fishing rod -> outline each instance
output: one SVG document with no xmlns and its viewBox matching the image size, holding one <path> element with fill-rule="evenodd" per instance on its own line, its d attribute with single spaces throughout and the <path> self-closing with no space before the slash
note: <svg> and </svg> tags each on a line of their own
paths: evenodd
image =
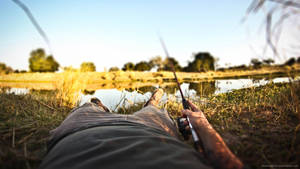
<svg viewBox="0 0 300 169">
<path fill-rule="evenodd" d="M 51 44 L 49 39 L 46 33 L 42 28 L 35 18 L 30 10 L 24 3 L 19 0 L 12 0 L 12 2 L 13 2 L 19 7 L 23 10 L 29 19 L 30 21 L 36 29 L 47 45 L 49 50 L 50 54 L 53 55 Z"/>
<path fill-rule="evenodd" d="M 191 132 L 194 143 L 194 145 L 197 150 L 201 147 L 203 151 L 203 149 L 201 141 L 196 133 L 196 132 L 192 125 L 188 116 L 184 117 L 179 117 L 177 120 L 179 130 L 183 136 L 185 140 L 187 140 L 190 133 L 185 129 L 184 121 L 186 120 L 187 121 L 190 128 L 190 132 Z M 181 95 L 183 108 L 186 109 L 191 109 L 190 105 L 184 97 L 183 93 L 181 89 L 180 84 L 177 77 L 173 63 L 172 62 L 170 63 L 174 77 Z M 165 44 L 161 36 L 159 36 L 160 41 L 167 58 L 170 58 Z"/>
</svg>

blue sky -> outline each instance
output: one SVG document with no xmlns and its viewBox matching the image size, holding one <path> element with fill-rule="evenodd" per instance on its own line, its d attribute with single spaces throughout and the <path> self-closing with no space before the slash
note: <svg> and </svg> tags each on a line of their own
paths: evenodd
<svg viewBox="0 0 300 169">
<path fill-rule="evenodd" d="M 232 65 L 248 64 L 251 58 L 260 56 L 264 42 L 263 32 L 259 28 L 262 22 L 262 14 L 252 15 L 245 23 L 241 23 L 251 0 L 224 0 L 220 1 L 194 0 L 115 0 L 43 0 L 22 0 L 29 8 L 50 39 L 53 55 L 60 65 L 78 67 L 83 61 L 91 61 L 95 63 L 98 72 L 113 66 L 121 68 L 123 64 L 130 61 L 135 63 L 159 55 L 164 56 L 157 34 L 161 34 L 166 42 L 170 55 L 179 60 L 181 65 L 185 66 L 194 52 L 209 52 L 219 59 L 219 65 L 223 66 L 228 63 Z M 10 0 L 1 0 L 0 5 L 0 61 L 17 69 L 28 69 L 28 58 L 31 51 L 38 48 L 45 48 L 48 53 L 48 47 L 31 23 L 23 11 Z"/>
</svg>

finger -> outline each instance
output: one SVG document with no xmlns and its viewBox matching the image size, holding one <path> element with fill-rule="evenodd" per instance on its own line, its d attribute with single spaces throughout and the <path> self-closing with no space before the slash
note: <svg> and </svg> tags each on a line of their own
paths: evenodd
<svg viewBox="0 0 300 169">
<path fill-rule="evenodd" d="M 192 111 L 196 112 L 199 111 L 198 107 L 190 101 L 189 100 L 187 101 L 190 106 L 192 110 Z"/>
<path fill-rule="evenodd" d="M 182 111 L 183 115 L 188 116 L 192 113 L 191 111 L 187 109 L 183 109 Z"/>
<path fill-rule="evenodd" d="M 189 125 L 188 127 L 187 125 L 185 128 L 186 131 L 189 131 L 190 129 Z"/>
</svg>

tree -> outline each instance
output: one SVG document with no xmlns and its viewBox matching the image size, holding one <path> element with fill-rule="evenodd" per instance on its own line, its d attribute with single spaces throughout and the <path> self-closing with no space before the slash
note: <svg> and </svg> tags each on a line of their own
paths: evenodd
<svg viewBox="0 0 300 169">
<path fill-rule="evenodd" d="M 16 69 L 15 71 L 14 69 L 14 73 L 26 73 L 28 71 L 24 70 L 20 70 Z"/>
<path fill-rule="evenodd" d="M 5 64 L 6 63 L 1 63 L 0 61 L 0 75 L 2 73 L 9 74 L 7 73 L 12 73 L 13 71 L 13 69 Z"/>
<path fill-rule="evenodd" d="M 80 71 L 83 72 L 95 72 L 96 71 L 96 67 L 93 62 L 83 62 L 80 66 Z"/>
<path fill-rule="evenodd" d="M 162 58 L 160 56 L 156 56 L 156 57 L 151 58 L 149 62 L 149 64 L 151 67 L 152 68 L 157 68 L 159 71 L 159 69 L 163 69 L 164 64 Z"/>
<path fill-rule="evenodd" d="M 284 65 L 288 65 L 291 66 L 296 63 L 296 59 L 292 57 L 293 58 L 288 59 L 284 64 Z"/>
<path fill-rule="evenodd" d="M 30 54 L 29 63 L 29 67 L 30 71 L 35 72 L 54 72 L 58 70 L 59 66 L 58 62 L 52 57 L 54 56 L 48 55 L 50 56 L 46 56 L 45 50 L 40 48 L 36 50 L 33 50 Z"/>
<path fill-rule="evenodd" d="M 117 67 L 111 67 L 109 70 L 109 72 L 119 71 L 120 69 Z"/>
<path fill-rule="evenodd" d="M 173 71 L 172 64 L 174 67 L 175 71 L 181 71 L 181 67 L 179 63 L 175 58 L 171 57 L 167 57 L 163 62 L 163 67 L 158 69 L 160 71 Z"/>
<path fill-rule="evenodd" d="M 275 62 L 274 61 L 274 60 L 270 58 L 268 59 L 264 59 L 262 62 L 265 64 L 270 65 Z"/>
<path fill-rule="evenodd" d="M 74 68 L 71 66 L 67 66 L 63 68 L 64 71 L 69 72 L 75 72 L 79 70 L 75 68 Z"/>
<path fill-rule="evenodd" d="M 262 64 L 263 63 L 256 58 L 252 58 L 254 59 L 251 59 L 251 64 L 252 64 L 254 68 L 260 68 Z"/>
<path fill-rule="evenodd" d="M 122 69 L 124 71 L 130 71 L 134 70 L 135 66 L 132 62 L 129 62 L 125 64 L 124 65 Z"/>
<path fill-rule="evenodd" d="M 150 64 L 144 61 L 140 61 L 142 62 L 137 63 L 134 68 L 134 70 L 141 71 L 149 71 L 151 68 Z"/>
<path fill-rule="evenodd" d="M 215 69 L 215 64 L 216 60 L 215 59 L 210 53 L 206 52 L 198 52 L 200 53 L 194 54 L 194 59 L 193 61 L 188 63 L 188 64 L 184 69 L 184 71 L 189 72 L 199 72 L 214 71 Z"/>
</svg>

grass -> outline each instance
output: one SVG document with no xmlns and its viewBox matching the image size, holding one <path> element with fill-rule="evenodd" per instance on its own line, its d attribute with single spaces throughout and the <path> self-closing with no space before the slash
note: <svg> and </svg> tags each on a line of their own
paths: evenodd
<svg viewBox="0 0 300 169">
<path fill-rule="evenodd" d="M 238 90 L 223 94 L 213 95 L 205 100 L 193 100 L 204 112 L 210 122 L 213 126 L 220 134 L 233 152 L 240 157 L 242 161 L 254 168 L 261 168 L 262 165 L 275 164 L 299 164 L 300 160 L 300 127 L 299 123 L 300 117 L 300 82 L 292 82 L 294 83 L 269 84 L 265 86 Z M 0 93 L 0 108 L 1 112 L 0 119 L 0 168 L 37 168 L 42 158 L 46 151 L 46 143 L 49 136 L 49 131 L 57 127 L 75 105 L 78 102 L 68 101 L 69 94 L 80 89 L 79 84 L 74 76 L 66 77 L 66 81 L 61 83 L 61 90 L 51 91 L 30 91 L 30 93 L 23 95 L 16 95 L 12 93 L 7 93 L 7 89 L 2 89 Z M 176 98 L 170 98 L 163 106 L 170 112 L 173 117 L 179 116 L 182 107 Z M 118 109 L 118 113 L 131 113 L 141 108 L 142 104 L 133 103 L 128 107 L 122 106 Z M 73 83 L 75 86 L 71 87 Z"/>
<path fill-rule="evenodd" d="M 300 125 L 300 82 L 295 83 L 281 84 L 269 84 L 263 87 L 249 88 L 236 91 L 211 97 L 208 103 L 199 106 L 205 113 L 209 121 L 224 139 L 232 151 L 246 163 L 251 165 L 256 168 L 260 168 L 264 165 L 277 164 L 275 165 L 299 164 L 300 160 L 300 133 L 299 129 Z"/>
<path fill-rule="evenodd" d="M 260 168 L 264 165 L 294 165 L 299 164 L 300 160 L 300 82 L 295 82 L 291 83 L 282 83 L 278 84 L 270 83 L 264 86 L 237 90 L 227 93 L 217 95 L 213 95 L 204 100 L 192 100 L 205 114 L 207 118 L 214 128 L 218 131 L 232 151 L 244 162 L 254 168 Z M 182 109 L 182 105 L 176 98 L 172 97 L 162 106 L 168 110 L 173 118 L 179 117 Z M 132 107 L 119 109 L 118 113 L 132 113 L 143 106 L 140 104 L 133 104 Z"/>
<path fill-rule="evenodd" d="M 0 119 L 0 150 L 0 168 L 37 168 L 41 160 L 46 151 L 46 143 L 49 135 L 49 131 L 57 127 L 66 116 L 71 109 L 70 107 L 62 106 L 56 98 L 56 95 L 51 91 L 46 91 L 40 92 L 32 91 L 31 94 L 22 95 L 8 94 L 5 89 L 2 89 L 0 96 L 0 108 L 1 112 Z"/>
</svg>

